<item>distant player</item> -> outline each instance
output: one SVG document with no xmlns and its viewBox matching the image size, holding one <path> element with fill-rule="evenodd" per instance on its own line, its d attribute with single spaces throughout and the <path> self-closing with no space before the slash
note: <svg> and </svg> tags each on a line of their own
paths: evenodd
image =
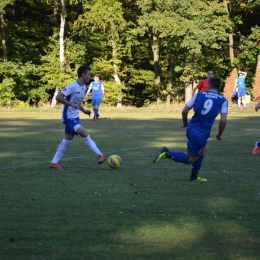
<svg viewBox="0 0 260 260">
<path fill-rule="evenodd" d="M 207 91 L 208 81 L 210 78 L 214 77 L 214 74 L 213 70 L 208 70 L 208 78 L 200 81 L 194 89 L 193 88 L 192 97 L 195 94 L 196 90 L 200 90 L 198 91 L 203 92 Z"/>
<path fill-rule="evenodd" d="M 89 134 L 86 129 L 81 126 L 79 120 L 79 110 L 88 115 L 92 114 L 90 110 L 85 110 L 81 105 L 86 93 L 86 85 L 90 79 L 90 70 L 91 70 L 89 66 L 84 65 L 79 67 L 77 72 L 78 76 L 77 80 L 69 84 L 62 90 L 57 94 L 56 100 L 61 103 L 64 104 L 62 114 L 61 120 L 65 126 L 65 134 L 63 139 L 59 145 L 53 158 L 48 168 L 55 169 L 62 169 L 61 165 L 58 163 L 71 143 L 75 135 L 80 135 L 85 143 L 93 153 L 95 153 L 98 159 L 98 164 L 101 164 L 105 162 L 105 158 L 98 148 L 93 140 L 91 139 Z"/>
<path fill-rule="evenodd" d="M 253 155 L 257 155 L 260 149 L 260 141 L 257 141 L 255 144 L 255 146 L 252 153 Z M 258 111 L 260 108 L 260 101 L 255 107 L 255 111 Z"/>
<path fill-rule="evenodd" d="M 98 120 L 99 116 L 98 110 L 103 96 L 103 100 L 105 100 L 105 93 L 103 84 L 99 79 L 99 75 L 95 75 L 94 77 L 94 81 L 91 82 L 87 92 L 86 95 L 86 100 L 88 96 L 88 95 L 92 89 L 92 106 L 94 113 L 93 121 Z"/>
<path fill-rule="evenodd" d="M 166 147 L 162 147 L 159 153 L 154 158 L 153 162 L 156 163 L 163 159 L 167 158 L 176 162 L 180 162 L 184 164 L 192 164 L 192 168 L 191 172 L 190 181 L 206 181 L 208 180 L 198 176 L 202 163 L 204 157 L 207 151 L 207 140 L 210 135 L 211 129 L 216 117 L 220 114 L 220 118 L 218 134 L 216 136 L 217 140 L 222 140 L 222 135 L 226 127 L 228 108 L 228 101 L 223 96 L 218 93 L 220 88 L 220 79 L 214 77 L 209 80 L 206 92 L 202 92 L 195 94 L 185 106 L 182 112 L 183 127 L 187 127 L 186 134 L 188 140 L 187 145 L 187 152 L 171 152 Z M 195 113 L 188 124 L 188 113 L 193 108 Z"/>
<path fill-rule="evenodd" d="M 238 72 L 238 77 L 236 79 L 234 90 L 236 89 L 237 91 L 237 95 L 238 99 L 237 101 L 238 109 L 240 109 L 241 102 L 243 105 L 244 109 L 246 109 L 246 90 L 245 79 L 248 73 L 241 71 Z"/>
</svg>

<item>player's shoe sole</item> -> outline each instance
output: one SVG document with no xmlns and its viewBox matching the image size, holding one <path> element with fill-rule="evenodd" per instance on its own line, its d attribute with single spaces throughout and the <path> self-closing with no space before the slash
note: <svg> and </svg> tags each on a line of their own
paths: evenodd
<svg viewBox="0 0 260 260">
<path fill-rule="evenodd" d="M 255 145 L 255 147 L 252 152 L 253 155 L 257 155 L 260 149 L 260 147 L 256 144 L 259 142 L 256 142 Z"/>
<path fill-rule="evenodd" d="M 168 147 L 162 147 L 160 151 L 157 155 L 154 156 L 153 163 L 157 163 L 161 160 L 167 158 L 167 153 L 171 152 L 166 148 Z"/>
<path fill-rule="evenodd" d="M 98 164 L 101 164 L 105 162 L 105 158 L 103 154 L 102 154 L 98 156 Z"/>
<path fill-rule="evenodd" d="M 57 164 L 50 163 L 49 168 L 51 169 L 55 169 L 62 170 L 62 169 L 61 165 L 57 163 Z"/>
</svg>

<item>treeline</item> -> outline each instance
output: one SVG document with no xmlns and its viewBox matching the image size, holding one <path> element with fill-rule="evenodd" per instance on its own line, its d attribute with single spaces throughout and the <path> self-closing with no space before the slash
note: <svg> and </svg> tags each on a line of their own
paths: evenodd
<svg viewBox="0 0 260 260">
<path fill-rule="evenodd" d="M 100 74 L 106 88 L 107 104 L 115 105 L 119 103 L 137 106 L 147 106 L 152 102 L 164 102 L 168 104 L 185 100 L 198 80 L 205 77 L 208 69 L 213 69 L 216 75 L 222 79 L 223 94 L 230 99 L 238 69 L 247 72 L 247 93 L 255 97 L 260 94 L 260 0 L 251 1 L 233 0 L 117 0 L 1 0 L 0 5 L 1 44 L 0 71 L 0 106 L 41 106 L 48 103 L 55 107 L 55 96 L 60 89 L 77 78 L 76 71 L 77 67 L 83 64 L 91 65 L 93 73 Z"/>
</svg>

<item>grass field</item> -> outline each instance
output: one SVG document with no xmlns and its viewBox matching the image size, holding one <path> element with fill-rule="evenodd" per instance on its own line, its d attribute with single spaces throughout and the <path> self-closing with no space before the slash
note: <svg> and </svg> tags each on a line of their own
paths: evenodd
<svg viewBox="0 0 260 260">
<path fill-rule="evenodd" d="M 81 113 L 81 121 L 106 157 L 112 154 L 117 154 L 122 158 L 123 164 L 119 169 L 113 170 L 106 164 L 98 165 L 97 160 L 79 137 L 75 139 L 60 162 L 64 171 L 50 170 L 48 166 L 63 135 L 63 126 L 60 121 L 61 109 L 0 110 L 0 117 L 0 204 L 0 260 L 44 259 L 49 260 L 124 260 L 154 259 L 253 260 L 260 259 L 260 156 L 252 156 L 253 145 L 260 137 L 260 114 L 253 110 L 254 104 L 250 104 L 249 110 L 237 111 L 231 103 L 227 128 L 221 141 L 216 140 L 218 121 L 213 125 L 212 135 L 208 143 L 208 152 L 199 176 L 207 178 L 208 182 L 188 182 L 191 167 L 166 160 L 154 165 L 151 160 L 161 147 L 166 145 L 171 150 L 186 150 L 185 129 L 181 128 L 181 107 L 172 107 L 167 109 L 163 106 L 146 108 L 100 108 L 100 121 L 93 121 Z"/>
</svg>

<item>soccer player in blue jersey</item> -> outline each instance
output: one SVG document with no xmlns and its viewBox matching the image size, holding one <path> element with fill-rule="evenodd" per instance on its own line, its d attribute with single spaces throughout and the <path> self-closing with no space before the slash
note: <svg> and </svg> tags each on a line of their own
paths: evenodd
<svg viewBox="0 0 260 260">
<path fill-rule="evenodd" d="M 237 89 L 237 95 L 238 99 L 237 101 L 238 109 L 240 109 L 241 102 L 243 105 L 244 109 L 246 109 L 246 90 L 245 79 L 248 73 L 241 71 L 238 72 L 238 77 L 236 79 L 235 85 L 234 89 Z"/>
<path fill-rule="evenodd" d="M 79 67 L 77 71 L 78 77 L 77 81 L 73 82 L 69 84 L 62 90 L 58 94 L 56 98 L 57 101 L 64 104 L 63 108 L 61 121 L 65 124 L 65 135 L 63 139 L 59 145 L 55 154 L 48 168 L 55 169 L 62 169 L 59 162 L 68 147 L 72 142 L 75 135 L 80 135 L 83 139 L 84 143 L 90 148 L 90 150 L 96 154 L 98 158 L 98 164 L 105 162 L 105 158 L 98 148 L 95 143 L 90 137 L 89 132 L 80 125 L 79 118 L 79 110 L 86 114 L 90 116 L 91 111 L 83 108 L 81 104 L 85 96 L 86 90 L 86 85 L 90 79 L 90 66 L 84 65 Z"/>
<path fill-rule="evenodd" d="M 186 134 L 188 140 L 187 145 L 187 152 L 172 152 L 167 149 L 167 147 L 162 147 L 159 153 L 154 158 L 153 162 L 156 163 L 163 159 L 167 158 L 176 162 L 180 162 L 184 164 L 192 164 L 192 168 L 191 172 L 190 181 L 206 181 L 208 180 L 198 176 L 204 157 L 207 152 L 207 140 L 210 135 L 211 129 L 216 117 L 220 114 L 220 119 L 218 133 L 215 137 L 219 140 L 222 140 L 222 135 L 226 127 L 228 108 L 228 101 L 223 96 L 218 93 L 220 88 L 220 78 L 212 77 L 208 83 L 208 90 L 205 92 L 200 92 L 194 95 L 191 99 L 185 106 L 182 112 L 183 127 L 187 127 Z M 188 113 L 193 107 L 194 115 L 188 124 Z"/>
<path fill-rule="evenodd" d="M 103 96 L 103 100 L 105 100 L 105 93 L 103 84 L 99 79 L 99 75 L 95 75 L 94 77 L 94 81 L 91 82 L 90 85 L 86 94 L 86 100 L 88 96 L 88 95 L 92 89 L 92 105 L 94 113 L 93 121 L 98 120 L 99 116 L 98 110 Z"/>
</svg>

